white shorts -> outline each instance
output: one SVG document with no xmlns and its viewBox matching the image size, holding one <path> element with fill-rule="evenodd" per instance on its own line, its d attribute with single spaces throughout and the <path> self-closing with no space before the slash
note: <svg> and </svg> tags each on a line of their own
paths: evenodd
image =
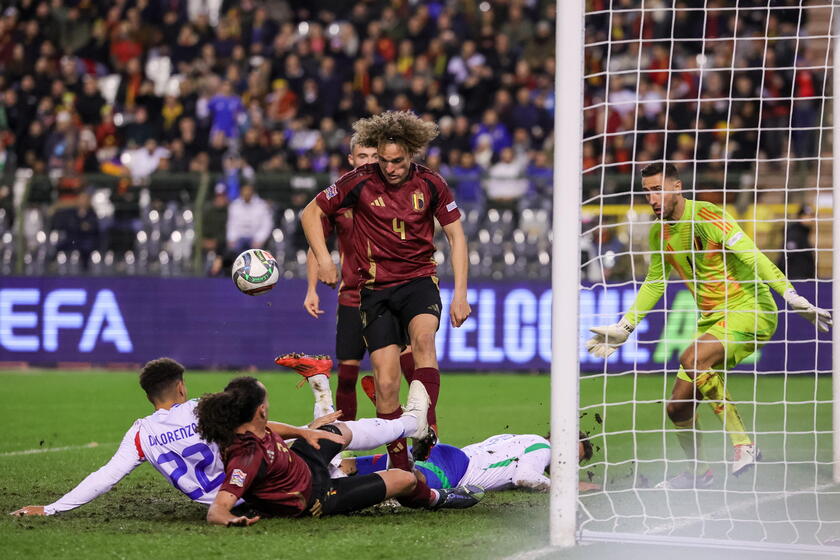
<svg viewBox="0 0 840 560">
<path fill-rule="evenodd" d="M 520 486 L 543 490 L 547 490 L 548 478 L 543 475 L 550 461 L 550 449 L 548 440 L 538 435 L 523 435 L 501 434 L 462 448 L 470 461 L 466 472 L 458 484 L 470 484 L 477 485 L 487 490 L 502 490 Z"/>
</svg>

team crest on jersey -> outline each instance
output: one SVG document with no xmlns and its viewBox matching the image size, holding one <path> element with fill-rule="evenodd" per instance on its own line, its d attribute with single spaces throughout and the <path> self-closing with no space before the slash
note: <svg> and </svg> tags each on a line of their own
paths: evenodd
<svg viewBox="0 0 840 560">
<path fill-rule="evenodd" d="M 328 187 L 324 190 L 325 195 L 327 199 L 328 200 L 338 195 L 337 186 L 333 184 Z"/>
<path fill-rule="evenodd" d="M 418 212 L 425 210 L 425 203 L 424 194 L 421 192 L 417 191 L 412 194 L 412 205 L 414 210 Z"/>
<path fill-rule="evenodd" d="M 240 487 L 244 486 L 245 479 L 247 478 L 247 474 L 239 469 L 234 469 L 231 475 L 230 484 Z"/>
</svg>

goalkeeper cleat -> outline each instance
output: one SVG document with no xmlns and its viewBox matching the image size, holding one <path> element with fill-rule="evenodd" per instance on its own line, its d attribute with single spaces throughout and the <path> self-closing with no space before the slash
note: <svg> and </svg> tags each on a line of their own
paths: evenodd
<svg viewBox="0 0 840 560">
<path fill-rule="evenodd" d="M 757 462 L 761 460 L 762 455 L 755 443 L 734 446 L 735 450 L 732 467 L 731 468 L 731 474 L 738 476 L 746 472 Z"/>
<path fill-rule="evenodd" d="M 412 434 L 406 434 L 406 437 L 419 438 L 421 440 L 429 436 L 430 428 L 427 418 L 428 409 L 430 405 L 430 398 L 424 385 L 419 381 L 413 381 L 410 385 L 405 408 L 403 411 L 403 416 L 413 416 L 417 421 L 417 430 Z"/>
<path fill-rule="evenodd" d="M 714 478 L 710 468 L 704 474 L 696 475 L 687 471 L 669 479 L 664 480 L 656 485 L 656 488 L 676 490 L 683 489 L 703 489 L 708 488 L 712 485 Z"/>
<path fill-rule="evenodd" d="M 431 453 L 433 447 L 438 443 L 437 433 L 437 427 L 433 425 L 428 425 L 426 436 L 421 438 L 415 438 L 412 448 L 411 454 L 414 461 L 427 461 Z"/>
<path fill-rule="evenodd" d="M 300 353 L 289 353 L 276 357 L 275 364 L 292 369 L 307 379 L 315 375 L 322 374 L 329 377 L 332 366 L 332 360 L 329 356 L 323 355 L 311 355 Z"/>
<path fill-rule="evenodd" d="M 374 405 L 376 405 L 376 401 L 375 382 L 373 376 L 368 375 L 361 378 L 361 385 L 364 392 Z"/>
<path fill-rule="evenodd" d="M 465 509 L 473 506 L 479 503 L 484 497 L 485 493 L 483 488 L 473 485 L 464 485 L 453 488 L 445 489 L 438 489 L 439 499 L 431 509 Z"/>
</svg>

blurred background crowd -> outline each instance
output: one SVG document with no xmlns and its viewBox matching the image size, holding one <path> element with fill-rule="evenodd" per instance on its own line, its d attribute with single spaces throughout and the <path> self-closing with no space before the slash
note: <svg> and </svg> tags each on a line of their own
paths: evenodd
<svg viewBox="0 0 840 560">
<path fill-rule="evenodd" d="M 410 110 L 438 123 L 442 132 L 421 159 L 447 179 L 466 215 L 472 275 L 547 278 L 550 243 L 554 95 L 555 1 L 542 0 L 363 0 L 359 2 L 274 0 L 21 0 L 0 2 L 0 267 L 3 273 L 221 274 L 236 240 L 245 237 L 275 253 L 288 275 L 302 275 L 305 242 L 297 226 L 296 211 L 346 170 L 352 122 L 389 109 Z M 615 197 L 606 203 L 629 203 L 634 163 L 663 158 L 687 162 L 696 181 L 760 189 L 755 159 L 766 161 L 769 173 L 784 173 L 789 165 L 810 174 L 820 155 L 825 48 L 807 40 L 808 17 L 795 0 L 773 0 L 774 10 L 726 11 L 727 1 L 675 2 L 684 9 L 673 18 L 664 0 L 649 0 L 643 13 L 635 0 L 590 0 L 587 4 L 583 159 L 585 201 L 599 194 Z M 623 227 L 610 233 L 589 232 L 587 239 L 625 252 L 632 241 Z M 741 0 L 739 7 L 767 6 L 765 1 Z M 709 8 L 699 16 L 689 10 L 697 4 Z M 631 277 L 629 266 L 617 278 Z"/>
</svg>

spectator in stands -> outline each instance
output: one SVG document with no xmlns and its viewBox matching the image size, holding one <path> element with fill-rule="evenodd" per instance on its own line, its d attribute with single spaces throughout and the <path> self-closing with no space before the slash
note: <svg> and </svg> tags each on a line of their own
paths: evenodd
<svg viewBox="0 0 840 560">
<path fill-rule="evenodd" d="M 89 257 L 93 251 L 100 248 L 100 230 L 99 219 L 91 206 L 90 195 L 85 191 L 81 191 L 76 198 L 75 205 L 60 208 L 54 212 L 51 224 L 52 229 L 61 233 L 60 240 L 56 247 L 58 251 L 70 252 L 78 251 L 83 269 L 87 269 Z"/>
<path fill-rule="evenodd" d="M 211 255 L 211 261 L 207 272 L 212 276 L 218 275 L 223 270 L 223 261 L 226 248 L 227 238 L 228 205 L 227 186 L 220 183 L 215 186 L 212 202 L 206 205 L 203 212 L 202 251 L 206 262 L 207 256 Z"/>
<path fill-rule="evenodd" d="M 815 215 L 813 208 L 807 204 L 803 204 L 797 214 L 796 219 L 789 221 L 785 229 L 785 250 L 780 256 L 777 263 L 780 270 L 790 279 L 816 279 L 816 263 L 814 246 L 811 238 Z"/>
<path fill-rule="evenodd" d="M 524 174 L 524 167 L 521 160 L 516 160 L 512 147 L 502 148 L 498 162 L 489 167 L 484 185 L 489 207 L 500 209 L 516 209 L 519 201 L 528 191 L 529 186 L 528 181 Z"/>
<path fill-rule="evenodd" d="M 237 254 L 249 248 L 263 248 L 270 235 L 273 227 L 272 211 L 268 203 L 257 195 L 253 185 L 248 182 L 241 186 L 239 198 L 231 202 L 228 211 L 226 235 L 228 249 L 233 253 Z"/>
<path fill-rule="evenodd" d="M 477 164 L 474 154 L 470 151 L 461 152 L 458 163 L 452 166 L 449 174 L 445 176 L 455 192 L 455 198 L 462 212 L 466 213 L 472 210 L 476 210 L 482 215 L 485 203 L 485 196 L 482 184 L 483 169 Z"/>
<path fill-rule="evenodd" d="M 130 156 L 127 163 L 127 166 L 133 181 L 139 184 L 145 182 L 148 178 L 157 168 L 162 158 L 170 156 L 168 150 L 160 146 L 155 138 L 149 138 L 145 141 L 143 146 L 130 152 Z"/>
<path fill-rule="evenodd" d="M 14 208 L 13 191 L 16 167 L 16 156 L 9 146 L 11 136 L 0 135 L 0 230 L 10 229 L 14 221 Z"/>
</svg>

